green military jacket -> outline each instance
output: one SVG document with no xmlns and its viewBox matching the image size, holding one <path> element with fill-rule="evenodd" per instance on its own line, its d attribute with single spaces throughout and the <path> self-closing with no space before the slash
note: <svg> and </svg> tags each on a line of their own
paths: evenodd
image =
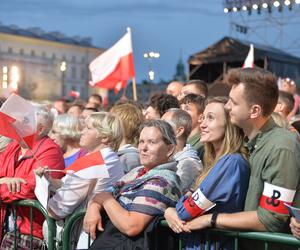
<svg viewBox="0 0 300 250">
<path fill-rule="evenodd" d="M 257 210 L 259 219 L 269 231 L 283 232 L 288 230 L 289 214 L 283 203 L 285 201 L 287 202 L 292 199 L 295 207 L 300 207 L 300 193 L 299 189 L 300 165 L 300 143 L 298 134 L 289 132 L 287 129 L 279 128 L 274 122 L 272 118 L 261 128 L 261 132 L 254 138 L 247 143 L 250 154 L 249 160 L 251 168 L 251 173 L 248 192 L 246 197 L 245 210 L 250 211 Z"/>
</svg>

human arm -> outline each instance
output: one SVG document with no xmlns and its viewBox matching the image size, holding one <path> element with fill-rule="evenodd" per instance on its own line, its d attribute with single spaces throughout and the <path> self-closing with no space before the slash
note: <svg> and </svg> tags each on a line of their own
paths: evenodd
<svg viewBox="0 0 300 250">
<path fill-rule="evenodd" d="M 119 230 L 119 231 L 128 236 L 131 237 L 135 236 L 142 232 L 152 219 L 154 217 L 143 213 L 133 211 L 129 211 L 123 208 L 119 203 L 110 193 L 104 193 L 105 197 L 106 196 L 103 202 L 103 208 L 106 212 L 111 221 Z"/>
<path fill-rule="evenodd" d="M 294 236 L 295 237 L 300 240 L 300 223 L 296 221 L 297 220 L 293 217 L 291 217 L 290 225 L 291 231 Z"/>
<path fill-rule="evenodd" d="M 21 183 L 26 184 L 27 182 L 26 180 L 22 178 L 12 177 L 2 177 L 4 178 L 0 178 L 0 185 L 6 184 L 4 185 L 6 185 L 9 192 L 14 193 L 19 193 L 21 189 Z"/>
<path fill-rule="evenodd" d="M 63 183 L 61 179 L 56 179 L 50 176 L 50 174 L 49 167 L 47 166 L 43 167 L 40 167 L 34 170 L 35 174 L 36 174 L 41 177 L 44 176 L 48 180 L 50 184 L 50 188 L 53 192 L 55 191 L 62 186 Z"/>
<path fill-rule="evenodd" d="M 64 170 L 65 168 L 63 156 L 61 149 L 49 138 L 46 138 L 44 143 L 43 144 L 40 148 L 40 150 L 36 156 L 36 157 L 39 161 L 39 164 L 36 164 L 35 168 L 37 168 L 40 166 L 48 166 L 50 170 L 51 169 L 56 170 Z M 50 176 L 53 178 L 57 179 L 61 179 L 64 175 L 64 173 L 62 172 L 51 172 Z"/>
<path fill-rule="evenodd" d="M 181 197 L 176 206 L 176 210 L 181 220 L 187 221 L 202 215 L 214 207 L 219 211 L 230 206 L 232 212 L 241 211 L 243 208 L 247 190 L 250 170 L 246 161 L 239 155 L 235 154 L 236 155 L 227 155 L 222 157 L 210 171 L 209 173 L 201 183 L 197 189 L 192 194 Z"/>
<path fill-rule="evenodd" d="M 66 217 L 71 214 L 74 210 L 86 200 L 89 194 L 91 194 L 96 182 L 95 178 L 89 180 L 80 178 L 76 176 L 70 174 L 65 177 L 63 184 L 55 193 L 51 198 L 48 203 L 47 209 L 49 213 L 50 217 L 57 219 L 61 219 Z"/>
<path fill-rule="evenodd" d="M 229 214 L 222 213 L 218 214 L 215 227 L 220 229 L 239 230 L 263 231 L 268 231 L 259 219 L 256 211 L 246 211 L 242 212 Z M 198 230 L 206 228 L 211 227 L 211 222 L 212 214 L 206 214 L 189 221 L 186 223 L 186 227 L 190 230 Z"/>
</svg>

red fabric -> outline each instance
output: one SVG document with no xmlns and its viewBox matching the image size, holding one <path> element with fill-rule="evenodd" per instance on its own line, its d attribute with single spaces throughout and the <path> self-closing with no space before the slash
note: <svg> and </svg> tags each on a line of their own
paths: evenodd
<svg viewBox="0 0 300 250">
<path fill-rule="evenodd" d="M 197 205 L 194 200 L 192 195 L 189 196 L 191 197 L 189 197 L 184 201 L 183 205 L 187 212 L 189 213 L 192 218 L 194 218 L 198 216 L 203 214 L 204 212 L 205 211 L 198 206 Z"/>
<path fill-rule="evenodd" d="M 267 210 L 282 214 L 284 214 L 288 215 L 289 213 L 287 207 L 283 204 L 285 203 L 289 205 L 292 205 L 292 202 L 291 202 L 284 201 L 277 199 L 272 200 L 272 198 L 262 195 L 260 199 L 260 207 L 261 207 Z"/>
<path fill-rule="evenodd" d="M 136 177 L 137 178 L 141 177 L 142 176 L 148 172 L 149 170 L 146 168 L 142 168 L 144 169 L 141 169 Z"/>
<path fill-rule="evenodd" d="M 102 88 L 113 89 L 114 89 L 118 83 L 122 81 L 123 82 L 120 88 L 124 88 L 126 86 L 126 82 L 131 78 L 135 76 L 134 66 L 133 59 L 133 54 L 131 53 L 129 54 L 120 58 L 119 62 L 114 70 L 102 80 L 92 85 Z"/>
<path fill-rule="evenodd" d="M 35 180 L 33 170 L 39 167 L 35 159 L 30 151 L 27 151 L 23 157 L 18 161 L 21 152 L 19 144 L 16 142 L 11 142 L 0 157 L 0 178 L 9 177 L 23 178 L 28 182 L 25 184 L 21 184 L 21 191 L 18 193 L 10 193 L 6 184 L 0 185 L 0 198 L 4 203 L 8 204 L 16 200 L 25 199 L 36 199 L 34 194 Z M 64 161 L 62 153 L 59 147 L 48 137 L 45 137 L 34 143 L 32 151 L 40 162 L 42 166 L 47 166 L 51 169 L 57 169 L 64 170 Z M 30 227 L 29 208 L 21 207 L 16 209 L 18 217 L 17 224 L 20 232 L 26 234 L 30 234 Z M 33 220 L 33 235 L 40 238 L 43 238 L 42 231 L 43 215 L 34 209 Z M 62 173 L 53 173 L 52 177 L 59 178 L 63 177 Z"/>
<path fill-rule="evenodd" d="M 0 112 L 0 134 L 9 138 L 16 139 L 14 140 L 20 141 L 20 137 L 17 133 L 13 126 L 12 127 L 12 123 L 16 121 L 15 119 L 2 112 Z"/>
</svg>

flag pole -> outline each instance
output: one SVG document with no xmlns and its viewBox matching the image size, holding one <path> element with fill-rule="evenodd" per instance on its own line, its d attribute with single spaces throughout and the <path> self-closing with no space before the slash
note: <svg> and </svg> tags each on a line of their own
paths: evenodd
<svg viewBox="0 0 300 250">
<path fill-rule="evenodd" d="M 136 82 L 135 77 L 132 77 L 132 84 L 133 96 L 133 100 L 136 101 L 137 101 L 137 97 Z"/>
<path fill-rule="evenodd" d="M 28 145 L 25 141 L 23 137 L 21 136 L 20 135 L 21 140 L 27 147 L 27 148 L 32 155 L 35 160 L 36 160 L 38 167 L 43 167 L 40 161 L 36 156 L 35 154 Z"/>
</svg>

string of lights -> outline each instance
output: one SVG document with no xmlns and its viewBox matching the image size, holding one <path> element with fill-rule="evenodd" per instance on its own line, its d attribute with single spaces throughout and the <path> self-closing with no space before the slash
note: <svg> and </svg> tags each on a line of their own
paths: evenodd
<svg viewBox="0 0 300 250">
<path fill-rule="evenodd" d="M 274 8 L 281 12 L 284 6 L 290 10 L 292 10 L 293 6 L 296 5 L 300 5 L 300 0 L 225 0 L 223 4 L 223 9 L 224 13 L 236 12 L 243 11 L 248 12 L 249 16 L 252 12 L 253 11 L 257 11 L 258 14 L 260 14 L 261 10 L 265 10 L 271 13 Z"/>
</svg>

